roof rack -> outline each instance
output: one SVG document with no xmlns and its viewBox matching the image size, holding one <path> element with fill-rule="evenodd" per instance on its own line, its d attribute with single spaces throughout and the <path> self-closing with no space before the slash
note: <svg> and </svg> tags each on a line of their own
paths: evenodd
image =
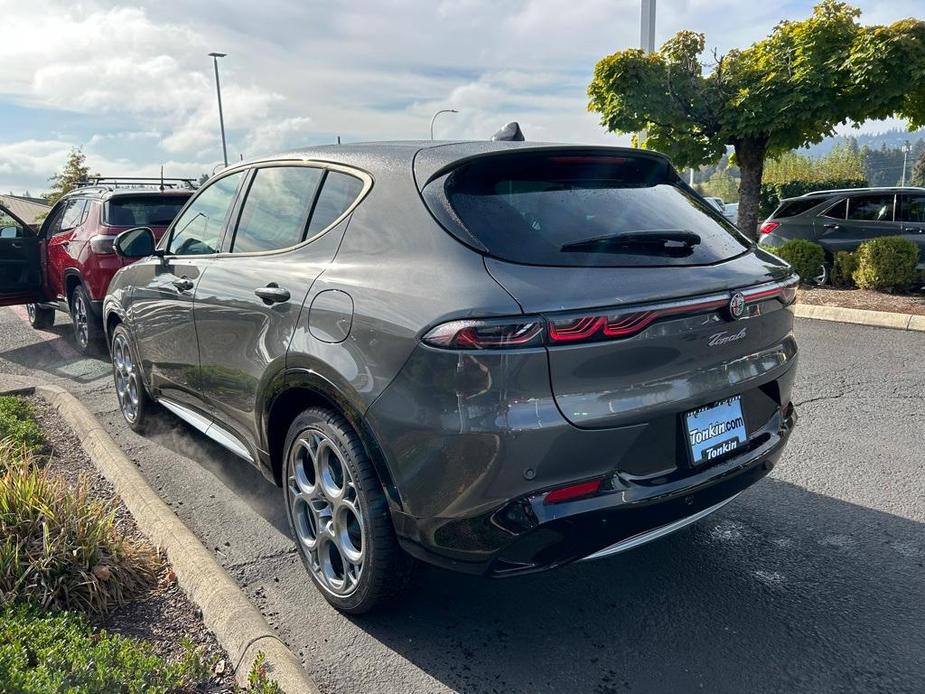
<svg viewBox="0 0 925 694">
<path fill-rule="evenodd" d="M 106 191 L 111 191 L 117 188 L 141 188 L 156 187 L 162 191 L 166 189 L 178 189 L 183 188 L 192 190 L 197 187 L 196 181 L 191 178 L 153 177 L 107 177 L 97 176 L 84 179 L 78 182 L 78 188 L 85 190 L 89 188 L 96 188 Z"/>
</svg>

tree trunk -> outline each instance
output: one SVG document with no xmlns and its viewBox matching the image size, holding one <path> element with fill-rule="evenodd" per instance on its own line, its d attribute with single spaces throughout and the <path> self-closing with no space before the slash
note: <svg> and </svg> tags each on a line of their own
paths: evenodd
<svg viewBox="0 0 925 694">
<path fill-rule="evenodd" d="M 738 212 L 738 227 L 747 236 L 754 240 L 758 237 L 758 214 L 764 163 L 767 147 L 767 138 L 750 138 L 736 141 L 734 145 L 736 160 L 740 170 L 740 181 L 739 192 L 740 196 Z"/>
</svg>

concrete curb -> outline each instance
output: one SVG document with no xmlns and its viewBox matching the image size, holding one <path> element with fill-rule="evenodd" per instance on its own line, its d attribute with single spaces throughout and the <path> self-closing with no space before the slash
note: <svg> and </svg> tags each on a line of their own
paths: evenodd
<svg viewBox="0 0 925 694">
<path fill-rule="evenodd" d="M 902 330 L 925 332 L 925 316 L 839 307 L 804 304 L 795 304 L 795 317 L 890 328 Z"/>
<path fill-rule="evenodd" d="M 0 379 L 0 394 L 33 392 L 51 403 L 77 434 L 85 451 L 99 470 L 113 485 L 144 534 L 165 552 L 180 585 L 191 601 L 200 607 L 204 622 L 231 657 L 238 683 L 246 685 L 247 675 L 259 651 L 264 652 L 268 674 L 289 694 L 315 693 L 319 691 L 295 656 L 273 632 L 262 615 L 210 552 L 155 492 L 96 419 L 75 397 L 63 388 L 34 380 L 3 375 Z"/>
</svg>

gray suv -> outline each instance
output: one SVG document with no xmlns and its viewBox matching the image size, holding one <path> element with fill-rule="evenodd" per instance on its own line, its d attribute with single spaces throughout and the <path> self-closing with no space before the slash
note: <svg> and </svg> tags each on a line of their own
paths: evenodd
<svg viewBox="0 0 925 694">
<path fill-rule="evenodd" d="M 819 191 L 794 198 L 784 199 L 760 228 L 759 241 L 761 246 L 773 248 L 793 239 L 806 239 L 819 243 L 826 252 L 826 263 L 814 279 L 819 284 L 826 283 L 835 254 L 839 251 L 855 251 L 861 243 L 872 238 L 901 235 L 914 241 L 920 248 L 920 266 L 925 257 L 925 188 L 867 188 Z"/>
<path fill-rule="evenodd" d="M 233 166 L 210 180 L 179 214 L 157 246 L 146 228 L 126 231 L 115 244 L 121 255 L 142 259 L 115 275 L 104 308 L 118 398 L 127 423 L 139 430 L 155 402 L 212 438 L 279 485 L 297 547 L 312 580 L 328 601 L 343 611 L 361 613 L 402 588 L 416 559 L 464 572 L 500 577 L 529 573 L 584 559 L 612 555 L 679 529 L 716 510 L 769 472 L 780 456 L 796 418 L 790 398 L 798 352 L 792 332 L 795 280 L 788 265 L 754 246 L 685 184 L 662 155 L 638 150 L 495 142 L 409 143 L 322 147 Z"/>
</svg>

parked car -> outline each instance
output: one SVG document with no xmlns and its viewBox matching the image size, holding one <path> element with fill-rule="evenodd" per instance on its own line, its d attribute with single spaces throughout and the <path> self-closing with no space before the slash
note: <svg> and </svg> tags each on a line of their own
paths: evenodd
<svg viewBox="0 0 925 694">
<path fill-rule="evenodd" d="M 760 228 L 759 240 L 760 246 L 772 249 L 792 239 L 806 239 L 819 243 L 825 251 L 826 261 L 815 280 L 819 284 L 827 282 L 835 254 L 839 251 L 855 251 L 862 242 L 876 237 L 900 235 L 915 241 L 921 250 L 919 268 L 923 267 L 925 243 L 925 188 L 896 187 L 892 188 L 866 188 L 817 191 L 799 197 L 784 199 Z"/>
<path fill-rule="evenodd" d="M 185 179 L 98 179 L 94 184 L 78 188 L 62 197 L 50 211 L 38 230 L 19 219 L 4 232 L 16 238 L 17 249 L 8 249 L 15 255 L 4 262 L 29 276 L 27 283 L 24 275 L 17 280 L 7 279 L 23 286 L 31 299 L 27 306 L 30 322 L 34 328 L 47 328 L 53 324 L 56 310 L 68 313 L 71 319 L 77 348 L 84 353 L 90 353 L 103 344 L 101 312 L 102 301 L 112 276 L 129 261 L 115 254 L 112 244 L 117 235 L 129 228 L 144 224 L 158 238 L 193 193 L 193 184 Z"/>
<path fill-rule="evenodd" d="M 722 198 L 714 196 L 705 196 L 704 199 L 718 211 L 722 214 L 725 214 L 725 204 Z"/>
<path fill-rule="evenodd" d="M 607 557 L 671 532 L 712 513 L 769 472 L 779 458 L 796 418 L 790 396 L 798 353 L 792 332 L 795 280 L 788 265 L 750 243 L 682 181 L 665 157 L 644 150 L 487 142 L 434 145 L 428 142 L 324 147 L 233 166 L 205 184 L 158 242 L 147 228 L 127 231 L 116 240 L 116 251 L 136 262 L 115 274 L 103 308 L 121 410 L 130 427 L 141 429 L 156 402 L 261 470 L 279 486 L 299 553 L 313 582 L 330 603 L 346 612 L 362 613 L 401 589 L 415 558 L 454 570 L 497 577 L 525 574 L 585 559 Z"/>
<path fill-rule="evenodd" d="M 738 212 L 739 202 L 733 203 L 725 203 L 724 208 L 722 212 L 723 216 L 733 224 L 738 225 Z"/>
</svg>

